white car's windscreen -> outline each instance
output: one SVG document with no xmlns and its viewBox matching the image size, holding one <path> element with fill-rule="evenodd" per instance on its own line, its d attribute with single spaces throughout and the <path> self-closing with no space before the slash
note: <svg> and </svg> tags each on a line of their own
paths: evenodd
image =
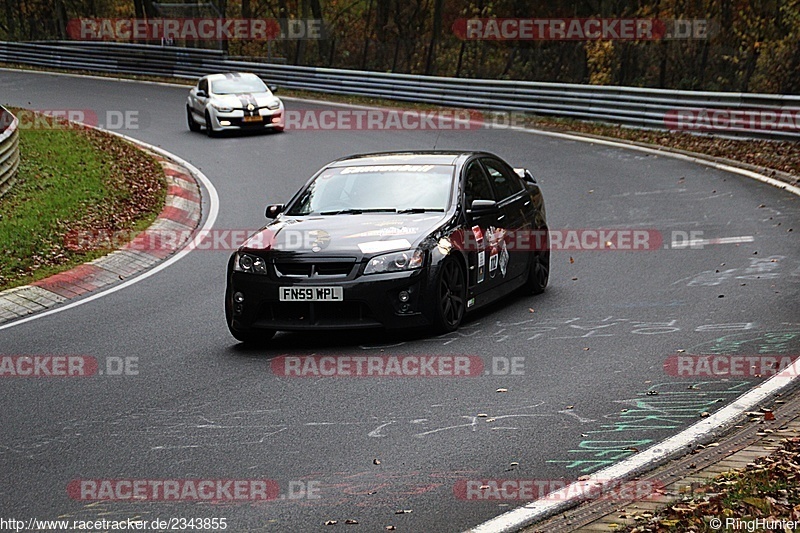
<svg viewBox="0 0 800 533">
<path fill-rule="evenodd" d="M 385 165 L 381 166 L 357 166 L 325 169 L 309 186 L 289 210 L 288 215 L 329 214 L 338 212 L 423 210 L 428 211 L 445 211 L 449 206 L 455 167 L 447 165 Z"/>
<path fill-rule="evenodd" d="M 211 92 L 218 95 L 231 94 L 256 93 L 268 92 L 268 88 L 260 79 L 253 77 L 240 77 L 242 78 L 224 79 L 216 80 L 211 82 Z"/>
</svg>

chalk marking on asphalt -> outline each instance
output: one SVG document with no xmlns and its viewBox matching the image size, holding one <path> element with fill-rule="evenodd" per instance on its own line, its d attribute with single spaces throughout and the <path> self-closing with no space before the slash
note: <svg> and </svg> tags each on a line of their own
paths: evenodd
<svg viewBox="0 0 800 533">
<path fill-rule="evenodd" d="M 671 241 L 671 248 L 676 249 L 702 247 L 702 246 L 722 244 L 736 244 L 754 242 L 755 240 L 753 236 L 742 236 L 738 237 L 730 237 L 706 239 L 694 239 L 686 241 L 681 240 Z"/>
<path fill-rule="evenodd" d="M 5 324 L 0 327 L 0 331 L 36 320 L 77 307 L 117 292 L 142 281 L 158 273 L 172 265 L 190 253 L 200 244 L 204 237 L 213 227 L 218 215 L 220 204 L 218 194 L 212 182 L 198 169 L 183 159 L 167 151 L 140 140 L 112 131 L 106 132 L 112 134 L 157 153 L 168 159 L 172 159 L 187 168 L 192 175 L 201 182 L 208 192 L 209 196 L 209 213 L 203 226 L 197 233 L 195 237 L 174 255 L 167 260 L 153 268 L 142 273 L 116 286 L 68 304 Z"/>
</svg>

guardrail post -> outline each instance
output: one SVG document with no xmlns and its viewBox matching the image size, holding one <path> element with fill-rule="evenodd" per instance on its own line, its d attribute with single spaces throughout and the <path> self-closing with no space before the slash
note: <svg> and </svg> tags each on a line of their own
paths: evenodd
<svg viewBox="0 0 800 533">
<path fill-rule="evenodd" d="M 6 109 L 0 105 L 0 197 L 10 190 L 16 181 L 18 165 L 20 160 L 18 122 L 17 118 Z"/>
</svg>

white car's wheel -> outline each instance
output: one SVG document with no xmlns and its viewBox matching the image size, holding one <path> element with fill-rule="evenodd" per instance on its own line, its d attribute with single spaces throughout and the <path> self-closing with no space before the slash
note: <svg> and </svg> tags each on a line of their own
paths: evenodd
<svg viewBox="0 0 800 533">
<path fill-rule="evenodd" d="M 207 136 L 212 138 L 217 136 L 219 134 L 213 128 L 210 115 L 208 111 L 205 112 L 206 132 Z"/>
<path fill-rule="evenodd" d="M 187 121 L 189 130 L 193 132 L 200 132 L 201 128 L 200 124 L 195 120 L 192 112 L 189 106 L 187 104 L 186 108 L 187 114 Z"/>
</svg>

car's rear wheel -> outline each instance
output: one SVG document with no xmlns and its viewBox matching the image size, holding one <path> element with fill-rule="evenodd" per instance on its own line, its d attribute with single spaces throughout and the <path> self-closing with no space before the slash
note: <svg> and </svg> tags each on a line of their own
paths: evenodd
<svg viewBox="0 0 800 533">
<path fill-rule="evenodd" d="M 189 130 L 193 132 L 200 132 L 201 128 L 199 123 L 197 123 L 193 116 L 192 112 L 189 106 L 187 104 L 186 108 L 187 116 L 187 121 Z"/>
<path fill-rule="evenodd" d="M 208 137 L 212 137 L 212 138 L 217 136 L 217 133 L 213 128 L 210 115 L 206 110 L 204 117 L 205 117 L 206 127 L 206 133 Z"/>
<path fill-rule="evenodd" d="M 455 259 L 448 259 L 441 265 L 437 280 L 436 297 L 436 312 L 434 325 L 436 330 L 443 333 L 454 331 L 460 326 L 466 311 L 466 286 L 464 272 Z"/>
<path fill-rule="evenodd" d="M 531 252 L 531 256 L 527 279 L 523 289 L 527 294 L 537 295 L 544 292 L 549 282 L 550 257 L 549 242 L 549 233 L 545 229 L 545 249 Z"/>
</svg>

